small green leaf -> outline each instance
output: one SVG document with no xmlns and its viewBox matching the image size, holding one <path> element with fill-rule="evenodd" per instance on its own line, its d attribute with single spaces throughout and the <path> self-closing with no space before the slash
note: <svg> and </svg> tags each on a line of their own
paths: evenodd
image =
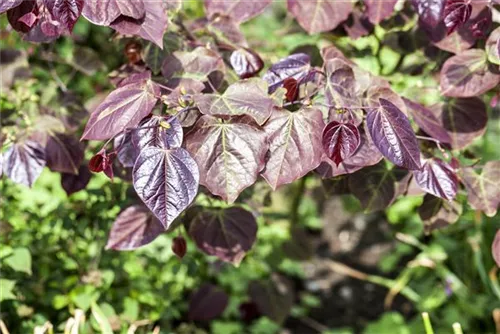
<svg viewBox="0 0 500 334">
<path fill-rule="evenodd" d="M 102 334 L 113 334 L 113 332 L 110 324 L 107 318 L 100 307 L 95 302 L 91 302 L 91 311 L 93 316 L 99 325 Z"/>
<path fill-rule="evenodd" d="M 16 299 L 16 297 L 13 293 L 13 289 L 15 285 L 15 281 L 11 280 L 4 279 L 0 279 L 0 302 L 4 300 Z"/>
<path fill-rule="evenodd" d="M 16 248 L 10 256 L 5 259 L 5 264 L 7 265 L 16 271 L 24 272 L 30 275 L 32 274 L 31 265 L 32 260 L 31 259 L 31 254 L 27 248 Z"/>
</svg>

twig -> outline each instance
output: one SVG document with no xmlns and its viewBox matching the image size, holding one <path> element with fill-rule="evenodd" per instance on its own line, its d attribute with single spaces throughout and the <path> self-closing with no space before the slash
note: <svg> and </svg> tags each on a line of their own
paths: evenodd
<svg viewBox="0 0 500 334">
<path fill-rule="evenodd" d="M 430 321 L 429 315 L 427 312 L 423 312 L 422 315 L 423 320 L 426 333 L 427 334 L 434 334 L 434 333 L 431 322 Z"/>
</svg>

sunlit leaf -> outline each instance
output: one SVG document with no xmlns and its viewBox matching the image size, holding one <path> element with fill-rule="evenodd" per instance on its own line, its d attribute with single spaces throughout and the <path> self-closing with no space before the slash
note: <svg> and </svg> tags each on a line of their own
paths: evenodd
<svg viewBox="0 0 500 334">
<path fill-rule="evenodd" d="M 204 208 L 198 211 L 189 224 L 189 234 L 196 243 L 198 248 L 207 254 L 218 257 L 220 260 L 239 265 L 246 253 L 250 250 L 256 239 L 257 229 L 257 225 L 256 220 L 253 214 L 239 207 L 233 207 L 225 209 L 212 209 Z"/>
<path fill-rule="evenodd" d="M 403 99 L 413 119 L 423 131 L 432 137 L 438 140 L 442 143 L 451 143 L 452 139 L 444 127 L 442 123 L 436 116 L 432 111 L 422 105 L 407 99 Z"/>
<path fill-rule="evenodd" d="M 144 119 L 139 125 L 138 130 L 132 131 L 132 140 L 133 144 L 138 150 L 142 150 L 148 147 L 155 147 L 168 149 L 181 147 L 183 139 L 183 132 L 181 124 L 177 118 L 152 115 L 152 117 Z"/>
<path fill-rule="evenodd" d="M 439 197 L 449 201 L 453 200 L 456 196 L 458 188 L 458 178 L 454 170 L 445 162 L 437 158 L 432 158 L 424 161 L 421 169 L 419 170 L 413 171 L 414 176 L 417 183 L 423 190 L 437 197 Z"/>
<path fill-rule="evenodd" d="M 282 109 L 278 109 L 274 111 L 271 117 L 264 127 L 266 133 L 270 144 L 266 167 L 262 175 L 274 190 L 281 185 L 290 183 L 302 177 L 314 169 L 320 164 L 322 155 L 321 144 L 321 132 L 324 126 L 321 112 L 317 109 L 311 108 L 304 108 L 296 112 L 292 112 Z"/>
<path fill-rule="evenodd" d="M 179 148 L 170 150 L 154 147 L 149 147 L 142 150 L 135 164 L 133 171 L 133 182 L 135 190 L 141 199 L 160 221 L 166 229 L 171 225 L 175 218 L 191 204 L 196 196 L 198 191 L 199 173 L 196 163 L 186 150 Z"/>
<path fill-rule="evenodd" d="M 247 115 L 255 119 L 260 126 L 269 118 L 273 109 L 274 103 L 273 99 L 268 95 L 268 87 L 266 82 L 260 79 L 254 78 L 237 82 L 231 85 L 222 95 L 214 94 L 198 94 L 194 96 L 194 101 L 202 114 L 216 116 L 230 116 Z"/>
<path fill-rule="evenodd" d="M 307 78 L 311 70 L 310 58 L 307 54 L 297 53 L 289 56 L 280 60 L 276 63 L 272 65 L 262 78 L 269 84 L 269 93 L 272 93 L 282 86 L 285 79 L 289 78 L 293 78 L 299 82 Z"/>
<path fill-rule="evenodd" d="M 113 137 L 128 128 L 135 128 L 143 118 L 150 114 L 157 101 L 160 94 L 160 90 L 159 86 L 150 80 L 145 80 L 140 82 L 132 82 L 118 88 L 111 93 L 92 113 L 85 129 L 82 139 L 93 140 L 104 140 Z"/>
<path fill-rule="evenodd" d="M 443 95 L 454 97 L 471 97 L 480 95 L 497 86 L 500 81 L 500 75 L 490 71 L 488 63 L 488 56 L 484 50 L 480 49 L 471 49 L 450 58 L 445 62 L 441 70 L 440 87 Z"/>
<path fill-rule="evenodd" d="M 403 114 L 399 108 L 389 101 L 381 98 L 380 101 L 380 108 L 370 110 L 367 115 L 367 125 L 373 141 L 382 154 L 392 162 L 397 165 L 412 170 L 420 169 L 421 165 L 420 158 L 420 152 L 417 140 L 410 123 L 407 117 Z"/>
<path fill-rule="evenodd" d="M 354 2 L 349 0 L 344 1 L 326 0 L 310 0 L 306 1 L 300 0 L 287 0 L 288 7 L 288 11 L 296 18 L 298 22 L 308 33 L 313 34 L 332 30 L 345 20 L 346 20 L 353 9 Z"/>
<path fill-rule="evenodd" d="M 3 173 L 16 183 L 22 184 L 31 187 L 36 180 L 40 175 L 46 163 L 45 156 L 45 151 L 39 143 L 29 140 L 20 143 L 16 143 L 7 150 L 4 155 L 3 168 Z"/>
<path fill-rule="evenodd" d="M 364 3 L 366 7 L 366 11 L 369 19 L 375 25 L 388 18 L 393 15 L 395 5 L 399 0 L 365 0 Z"/>
<path fill-rule="evenodd" d="M 416 10 L 419 16 L 419 20 L 421 24 L 425 25 L 427 29 L 431 29 L 437 26 L 442 20 L 442 15 L 446 1 L 447 0 L 412 0 L 412 4 Z"/>
<path fill-rule="evenodd" d="M 45 0 L 44 3 L 54 18 L 58 21 L 63 24 L 66 29 L 71 32 L 73 28 L 81 14 L 84 4 L 84 0 Z"/>
<path fill-rule="evenodd" d="M 486 43 L 486 54 L 487 52 L 489 62 L 493 63 L 494 64 L 500 65 L 500 27 L 498 27 L 490 34 Z"/>
<path fill-rule="evenodd" d="M 221 197 L 230 203 L 234 202 L 241 192 L 254 183 L 265 165 L 265 158 L 268 146 L 266 133 L 249 117 L 234 117 L 227 121 L 223 121 L 211 116 L 205 115 L 200 118 L 185 138 L 186 149 L 190 152 L 198 164 L 200 172 L 200 184 L 206 186 L 211 193 Z"/>
</svg>

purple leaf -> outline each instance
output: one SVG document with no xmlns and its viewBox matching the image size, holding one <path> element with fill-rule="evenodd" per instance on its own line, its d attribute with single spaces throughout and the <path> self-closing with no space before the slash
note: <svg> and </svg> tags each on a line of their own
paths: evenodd
<svg viewBox="0 0 500 334">
<path fill-rule="evenodd" d="M 490 35 L 488 39 L 487 40 L 485 48 L 487 53 L 489 62 L 494 63 L 492 64 L 500 65 L 500 27 L 497 27 Z"/>
<path fill-rule="evenodd" d="M 382 21 L 392 16 L 393 12 L 394 12 L 394 8 L 398 0 L 363 0 L 366 7 L 366 11 L 369 21 L 376 25 Z"/>
<path fill-rule="evenodd" d="M 84 5 L 82 15 L 91 22 L 97 25 L 109 26 L 114 21 L 121 15 L 129 17 L 138 20 L 144 18 L 145 14 L 145 10 L 143 1 L 129 0 L 101 0 L 97 1 L 84 1 Z"/>
<path fill-rule="evenodd" d="M 419 16 L 419 22 L 424 25 L 427 30 L 434 28 L 442 21 L 442 16 L 446 0 L 412 0 L 412 4 Z"/>
<path fill-rule="evenodd" d="M 232 52 L 230 58 L 230 62 L 237 75 L 242 79 L 248 78 L 254 76 L 260 72 L 264 65 L 263 61 L 258 54 L 251 50 L 246 48 L 239 48 Z"/>
<path fill-rule="evenodd" d="M 352 66 L 342 59 L 338 58 L 337 59 L 327 60 L 324 65 L 326 74 L 325 95 L 327 104 L 332 108 L 342 109 L 355 107 L 361 105 L 361 103 L 356 95 L 356 84 L 355 75 L 353 71 Z"/>
<path fill-rule="evenodd" d="M 217 88 L 221 85 L 225 71 L 225 66 L 222 58 L 217 52 L 201 47 L 199 47 L 190 52 L 178 51 L 166 57 L 161 70 L 162 74 L 168 81 L 166 86 L 173 88 L 183 85 L 184 80 L 193 81 L 205 82 L 210 79 L 212 84 Z"/>
<path fill-rule="evenodd" d="M 198 192 L 199 174 L 196 163 L 186 150 L 179 148 L 170 150 L 154 147 L 150 147 L 142 150 L 135 164 L 133 171 L 133 182 L 136 192 L 149 209 L 153 212 L 167 230 L 178 215 L 183 211 L 192 203 Z"/>
<path fill-rule="evenodd" d="M 7 11 L 7 17 L 10 24 L 14 29 L 14 30 L 25 33 L 28 33 L 36 23 L 38 21 L 39 9 L 37 5 L 36 1 L 24 1 L 18 6 Z"/>
<path fill-rule="evenodd" d="M 450 165 L 438 158 L 430 158 L 432 159 L 425 160 L 421 169 L 412 172 L 418 185 L 425 191 L 437 197 L 439 197 L 449 201 L 453 200 L 456 196 L 458 188 L 458 178 L 455 172 Z"/>
<path fill-rule="evenodd" d="M 497 230 L 494 240 L 492 244 L 492 255 L 497 267 L 499 267 L 500 269 L 500 230 Z"/>
<path fill-rule="evenodd" d="M 375 80 L 370 80 L 369 83 L 370 86 L 367 88 L 366 97 L 364 100 L 364 104 L 369 107 L 376 108 L 381 108 L 380 100 L 381 98 L 389 101 L 397 107 L 403 114 L 408 115 L 406 105 L 401 97 L 390 88 L 390 86 L 385 86 L 381 84 Z"/>
<path fill-rule="evenodd" d="M 349 188 L 353 195 L 360 200 L 362 207 L 369 212 L 383 210 L 393 203 L 396 198 L 399 194 L 398 187 L 398 183 L 402 180 L 404 180 L 406 175 L 400 170 L 396 168 L 392 169 L 388 169 L 385 163 L 382 162 L 377 165 L 361 169 L 361 170 L 354 174 L 349 175 Z"/>
<path fill-rule="evenodd" d="M 142 205 L 134 205 L 125 209 L 117 216 L 109 233 L 106 249 L 123 250 L 133 250 L 150 243 L 156 239 L 161 234 L 166 231 L 162 225 L 146 207 Z"/>
<path fill-rule="evenodd" d="M 397 106 L 387 100 L 381 98 L 380 101 L 381 108 L 370 110 L 367 115 L 367 124 L 372 140 L 383 155 L 396 165 L 412 170 L 420 169 L 421 165 L 420 158 L 420 152 L 417 140 L 410 123 L 408 119 Z"/>
<path fill-rule="evenodd" d="M 82 164 L 79 168 L 77 175 L 66 173 L 61 173 L 61 185 L 67 194 L 69 196 L 86 188 L 91 178 L 91 174 L 86 164 Z"/>
<path fill-rule="evenodd" d="M 84 0 L 45 0 L 45 4 L 53 17 L 55 19 L 63 25 L 67 30 L 71 32 L 82 12 Z"/>
<path fill-rule="evenodd" d="M 132 128 L 138 125 L 143 118 L 150 114 L 157 101 L 160 94 L 160 90 L 159 86 L 150 80 L 146 80 L 140 83 L 133 82 L 118 88 L 111 93 L 94 111 L 91 115 L 84 132 L 82 139 L 93 140 L 104 140 L 113 137 L 128 128 Z"/>
<path fill-rule="evenodd" d="M 431 109 L 448 133 L 451 138 L 451 146 L 455 149 L 462 149 L 471 144 L 477 138 L 481 136 L 485 133 L 488 119 L 485 102 L 478 98 L 458 98 L 450 101 L 443 105 L 437 105 Z"/>
<path fill-rule="evenodd" d="M 146 13 L 144 20 L 141 25 L 138 34 L 141 37 L 154 43 L 163 49 L 163 37 L 167 28 L 168 24 L 168 18 L 164 1 L 144 1 L 144 6 Z"/>
<path fill-rule="evenodd" d="M 45 151 L 39 143 L 29 140 L 27 140 L 21 143 L 17 143 L 10 147 L 4 154 L 3 167 L 3 173 L 13 181 L 16 183 L 25 185 L 31 187 L 36 180 L 40 175 L 46 163 L 45 158 Z"/>
<path fill-rule="evenodd" d="M 455 201 L 447 201 L 426 193 L 423 203 L 418 209 L 418 213 L 424 224 L 424 230 L 427 235 L 433 231 L 447 226 L 456 222 L 462 214 L 462 205 Z"/>
<path fill-rule="evenodd" d="M 216 39 L 222 42 L 230 45 L 234 44 L 243 47 L 247 47 L 248 45 L 244 35 L 241 31 L 239 22 L 235 21 L 231 18 L 223 15 L 215 15 L 212 19 L 208 24 L 203 24 L 201 29 L 208 29 Z"/>
<path fill-rule="evenodd" d="M 492 217 L 496 215 L 498 207 L 500 203 L 500 161 L 488 161 L 485 165 L 480 174 L 475 171 L 473 167 L 466 167 L 461 170 L 461 180 L 467 191 L 468 202 L 473 209 L 483 211 L 487 216 Z"/>
<path fill-rule="evenodd" d="M 232 263 L 238 267 L 246 253 L 250 250 L 255 241 L 257 232 L 257 225 L 255 217 L 250 212 L 238 207 L 233 207 L 225 209 L 207 209 L 199 210 L 190 223 L 189 228 L 189 234 L 196 243 L 198 248 L 207 254 L 217 257 L 223 261 Z"/>
<path fill-rule="evenodd" d="M 317 168 L 316 172 L 320 174 L 324 178 L 331 178 L 346 174 L 351 174 L 365 167 L 375 165 L 383 159 L 382 155 L 374 144 L 364 131 L 360 136 L 360 144 L 356 152 L 349 158 L 337 166 L 336 164 L 332 162 L 329 158 L 325 158 L 321 165 Z"/>
<path fill-rule="evenodd" d="M 221 14 L 227 16 L 231 18 L 237 22 L 244 22 L 262 13 L 269 4 L 271 4 L 272 0 L 255 0 L 251 1 L 243 0 L 234 0 L 230 1 L 224 0 L 205 0 L 205 5 L 206 13 L 207 17 L 211 18 L 217 14 Z"/>
<path fill-rule="evenodd" d="M 181 236 L 176 236 L 172 241 L 172 247 L 171 247 L 174 254 L 180 259 L 182 259 L 185 255 L 187 251 L 187 244 L 185 239 Z"/>
<path fill-rule="evenodd" d="M 485 51 L 481 49 L 471 49 L 450 58 L 445 62 L 441 70 L 440 83 L 440 88 L 443 95 L 454 97 L 471 97 L 480 95 L 497 86 L 500 81 L 500 75 L 490 71 L 488 65 L 488 57 Z"/>
<path fill-rule="evenodd" d="M 471 16 L 472 8 L 470 1 L 466 0 L 447 0 L 444 9 L 443 16 L 445 25 L 447 29 L 447 34 L 451 34 L 455 30 L 465 24 Z"/>
<path fill-rule="evenodd" d="M 368 19 L 365 14 L 360 11 L 357 7 L 351 14 L 351 20 L 346 21 L 343 25 L 343 27 L 346 31 L 349 37 L 354 40 L 367 35 L 372 32 L 374 27 L 372 23 Z"/>
<path fill-rule="evenodd" d="M 186 149 L 192 154 L 200 169 L 200 183 L 208 188 L 211 193 L 221 197 L 230 203 L 234 202 L 242 191 L 253 184 L 265 166 L 265 157 L 269 147 L 266 138 L 266 134 L 250 117 L 232 117 L 229 121 L 225 122 L 211 116 L 205 115 L 200 118 L 185 138 Z"/>
<path fill-rule="evenodd" d="M 346 20 L 353 9 L 354 2 L 349 0 L 344 1 L 328 0 L 309 0 L 305 1 L 301 0 L 287 0 L 288 7 L 288 11 L 296 18 L 298 22 L 309 34 L 313 34 L 332 30 L 345 20 Z"/>
<path fill-rule="evenodd" d="M 176 118 L 159 116 L 153 115 L 152 117 L 144 119 L 139 125 L 140 129 L 132 131 L 132 141 L 139 151 L 149 147 L 154 147 L 168 149 L 181 147 L 183 139 L 183 132 L 181 124 Z"/>
<path fill-rule="evenodd" d="M 360 134 L 356 126 L 351 123 L 341 123 L 334 121 L 326 125 L 323 131 L 322 138 L 322 145 L 327 157 L 333 161 L 337 166 L 342 162 L 351 157 L 357 150 L 360 144 Z"/>
<path fill-rule="evenodd" d="M 248 115 L 255 119 L 259 126 L 266 122 L 273 110 L 274 102 L 272 98 L 268 96 L 268 87 L 266 82 L 258 78 L 251 78 L 246 80 L 237 82 L 233 84 L 227 89 L 223 95 L 213 94 L 198 94 L 194 96 L 194 101 L 201 113 L 214 116 L 229 116 Z"/>
<path fill-rule="evenodd" d="M 407 99 L 403 97 L 403 101 L 404 101 L 414 120 L 422 130 L 433 138 L 436 139 L 442 143 L 451 143 L 452 139 L 446 130 L 443 126 L 441 122 L 432 111 L 422 105 Z"/>
<path fill-rule="evenodd" d="M 60 134 L 50 134 L 48 137 L 45 149 L 46 164 L 50 170 L 63 173 L 77 174 L 84 157 L 84 147 L 81 142 L 79 142 L 77 138 L 72 135 Z"/>
<path fill-rule="evenodd" d="M 284 109 L 276 109 L 269 120 L 264 127 L 266 133 L 270 144 L 266 167 L 262 174 L 270 186 L 274 189 L 284 184 L 290 183 L 302 177 L 316 168 L 320 164 L 322 156 L 321 143 L 321 132 L 324 126 L 321 111 L 317 109 L 307 108 L 303 108 L 296 112 L 290 112 Z"/>
<path fill-rule="evenodd" d="M 229 301 L 229 298 L 227 294 L 217 286 L 207 283 L 203 283 L 201 287 L 191 295 L 189 303 L 189 312 L 188 316 L 191 321 L 208 321 L 217 318 L 223 313 L 227 306 Z"/>
<path fill-rule="evenodd" d="M 282 86 L 285 79 L 289 78 L 293 78 L 300 82 L 305 78 L 307 78 L 311 70 L 310 58 L 307 54 L 300 53 L 294 54 L 280 60 L 276 63 L 272 65 L 262 78 L 269 84 L 269 93 L 273 93 L 278 88 Z"/>
<path fill-rule="evenodd" d="M 0 14 L 1 14 L 7 11 L 20 5 L 24 0 L 2 0 L 0 3 Z"/>
<path fill-rule="evenodd" d="M 114 140 L 114 147 L 116 151 L 118 160 L 125 168 L 129 168 L 134 166 L 136 160 L 140 152 L 140 151 L 133 142 L 132 137 L 132 131 L 127 131 L 116 136 Z"/>
<path fill-rule="evenodd" d="M 272 274 L 271 278 L 266 281 L 251 281 L 248 290 L 251 299 L 257 304 L 259 312 L 277 323 L 280 324 L 285 321 L 289 314 L 295 301 L 295 290 L 292 282 L 283 276 L 276 274 Z"/>
</svg>

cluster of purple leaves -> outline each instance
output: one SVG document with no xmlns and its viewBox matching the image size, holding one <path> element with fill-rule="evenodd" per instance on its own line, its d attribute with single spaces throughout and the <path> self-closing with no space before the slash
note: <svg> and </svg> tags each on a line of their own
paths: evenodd
<svg viewBox="0 0 500 334">
<path fill-rule="evenodd" d="M 256 77 L 265 65 L 259 55 L 251 49 L 239 29 L 240 24 L 263 12 L 272 1 L 224 1 L 206 0 L 205 5 L 207 16 L 182 28 L 186 41 L 177 49 L 142 60 L 140 65 L 123 67 L 113 81 L 116 87 L 92 113 L 81 139 L 114 141 L 114 150 L 107 151 L 106 146 L 93 157 L 89 165 L 91 171 L 104 173 L 112 178 L 114 157 L 131 174 L 134 188 L 144 204 L 127 208 L 116 218 L 106 247 L 119 250 L 133 249 L 149 243 L 166 230 L 174 229 L 179 216 L 195 201 L 200 184 L 212 195 L 232 203 L 261 176 L 273 190 L 313 172 L 339 183 L 336 188 L 353 193 L 367 210 L 383 210 L 401 195 L 421 191 L 427 193 L 419 213 L 430 229 L 458 219 L 460 208 L 455 200 L 461 182 L 465 187 L 471 207 L 495 215 L 499 203 L 498 162 L 488 162 L 479 174 L 474 167 L 459 165 L 447 151 L 464 149 L 485 132 L 487 121 L 486 106 L 478 96 L 496 87 L 499 82 L 500 27 L 485 36 L 477 33 L 492 30 L 490 6 L 462 1 L 413 1 L 421 26 L 435 45 L 449 51 L 453 40 L 462 50 L 447 60 L 441 69 L 440 88 L 443 96 L 450 98 L 444 103 L 428 107 L 401 97 L 392 90 L 389 83 L 360 69 L 333 46 L 322 49 L 323 66 L 313 67 L 307 54 L 293 54 L 271 65 L 261 78 Z M 0 6 L 0 12 L 6 11 L 12 26 L 28 36 L 37 29 L 47 37 L 47 22 L 61 28 L 60 32 L 70 31 L 81 14 L 93 23 L 111 27 L 121 34 L 141 36 L 162 48 L 165 39 L 176 35 L 164 34 L 168 23 L 167 11 L 178 8 L 178 1 L 151 2 L 111 1 L 88 1 L 8 1 Z M 185 214 L 188 233 L 201 251 L 237 265 L 255 241 L 257 226 L 254 214 L 238 206 L 224 209 L 192 207 Z M 16 182 L 31 185 L 46 165 L 54 170 L 77 174 L 84 156 L 78 142 L 50 133 L 45 141 L 29 139 L 15 144 L 5 154 L 5 173 Z M 347 19 L 361 9 L 352 2 L 287 0 L 288 10 L 308 33 L 325 32 L 343 26 L 349 34 Z M 392 17 L 396 1 L 363 1 L 363 14 L 372 25 Z M 200 47 L 195 34 L 200 29 L 207 29 L 215 39 L 214 47 Z M 485 48 L 471 48 L 476 40 L 487 36 Z M 234 71 L 241 80 L 228 83 L 227 71 Z M 62 154 L 71 155 L 72 169 L 58 167 L 69 158 Z M 428 136 L 425 143 L 419 142 L 413 128 Z M 158 115 L 159 104 L 166 106 L 169 115 Z M 178 254 L 185 253 L 185 244 L 175 245 Z M 61 142 L 72 147 L 57 150 Z"/>
</svg>

